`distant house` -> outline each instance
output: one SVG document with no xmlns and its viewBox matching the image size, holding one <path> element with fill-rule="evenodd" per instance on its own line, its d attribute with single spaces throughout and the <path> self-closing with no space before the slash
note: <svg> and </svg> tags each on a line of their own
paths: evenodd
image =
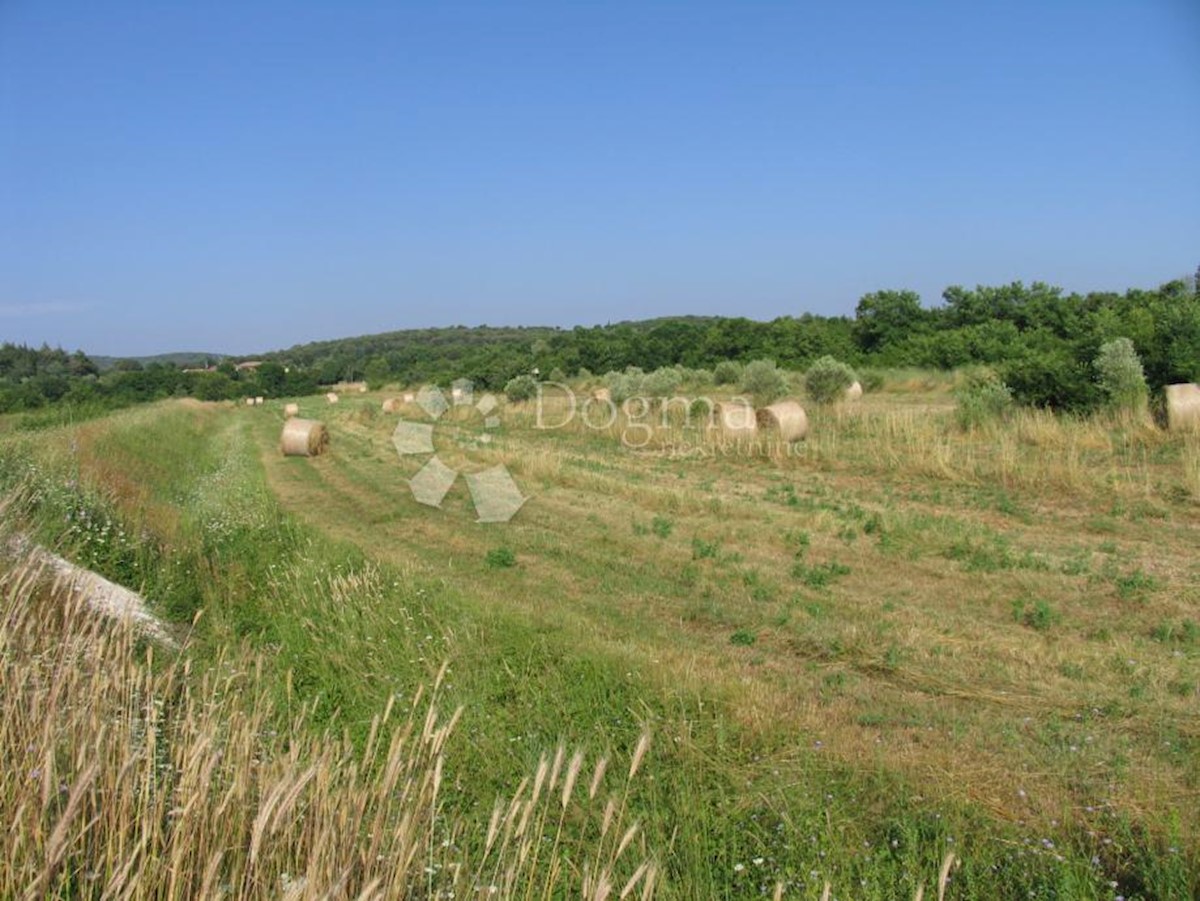
<svg viewBox="0 0 1200 901">
<path fill-rule="evenodd" d="M 255 370 L 262 365 L 262 361 L 246 361 L 235 364 L 235 370 L 240 372 L 250 370 Z"/>
<path fill-rule="evenodd" d="M 181 371 L 184 373 L 208 373 L 217 372 L 216 367 L 210 366 L 211 367 L 195 368 L 185 368 Z"/>
</svg>

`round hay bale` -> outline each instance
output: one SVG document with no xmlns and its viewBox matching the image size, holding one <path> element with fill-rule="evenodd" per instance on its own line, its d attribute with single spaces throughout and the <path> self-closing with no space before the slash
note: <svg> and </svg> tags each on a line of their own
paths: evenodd
<svg viewBox="0 0 1200 901">
<path fill-rule="evenodd" d="M 1173 431 L 1200 430 L 1200 386 L 1191 382 L 1166 386 L 1165 390 L 1169 429 Z"/>
<path fill-rule="evenodd" d="M 245 404 L 248 406 L 254 406 L 254 397 L 246 397 L 245 400 Z"/>
<path fill-rule="evenodd" d="M 405 404 L 410 404 L 414 403 L 415 399 L 415 395 L 411 393 L 405 393 L 403 400 Z"/>
<path fill-rule="evenodd" d="M 264 401 L 264 397 L 260 396 L 256 396 L 254 399 L 254 405 L 263 405 Z"/>
<path fill-rule="evenodd" d="M 611 390 L 608 388 L 599 388 L 594 391 L 592 396 L 595 400 L 605 402 L 611 402 Z"/>
<path fill-rule="evenodd" d="M 802 406 L 794 401 L 780 401 L 757 411 L 757 421 L 760 429 L 777 431 L 782 440 L 789 443 L 805 438 L 808 430 L 807 416 Z"/>
<path fill-rule="evenodd" d="M 848 402 L 855 402 L 861 400 L 864 392 L 860 382 L 855 381 L 845 390 L 844 399 Z"/>
<path fill-rule="evenodd" d="M 396 398 L 387 398 L 382 403 L 382 411 L 385 413 L 394 413 L 398 411 L 400 403 Z"/>
<path fill-rule="evenodd" d="M 338 403 L 339 399 L 338 395 L 334 392 L 330 392 L 326 394 L 326 399 L 328 403 L 333 404 Z"/>
<path fill-rule="evenodd" d="M 284 411 L 285 418 L 291 418 L 299 415 L 299 405 L 296 403 L 290 403 L 285 406 Z"/>
<path fill-rule="evenodd" d="M 286 456 L 317 456 L 327 448 L 329 441 L 328 433 L 323 423 L 313 420 L 294 418 L 285 423 L 281 437 L 281 451 Z"/>
<path fill-rule="evenodd" d="M 715 409 L 717 426 L 725 437 L 734 439 L 753 438 L 757 433 L 757 419 L 753 406 L 746 402 L 734 401 L 717 403 Z"/>
</svg>

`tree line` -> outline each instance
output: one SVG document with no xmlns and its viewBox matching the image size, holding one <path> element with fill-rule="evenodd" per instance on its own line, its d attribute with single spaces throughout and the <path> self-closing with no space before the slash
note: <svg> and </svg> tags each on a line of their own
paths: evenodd
<svg viewBox="0 0 1200 901">
<path fill-rule="evenodd" d="M 1044 283 L 947 288 L 938 306 L 925 306 L 914 291 L 882 290 L 861 297 L 853 317 L 806 314 L 759 321 L 738 317 L 677 317 L 570 329 L 462 327 L 400 331 L 306 344 L 265 354 L 258 369 L 238 371 L 230 360 L 210 372 L 187 372 L 167 364 L 121 364 L 102 374 L 83 352 L 0 345 L 0 413 L 60 404 L 112 407 L 175 396 L 214 400 L 260 395 L 271 397 L 307 394 L 338 381 L 367 380 L 370 384 L 439 382 L 466 377 L 485 389 L 500 390 L 516 376 L 598 374 L 635 367 L 648 371 L 664 367 L 712 368 L 723 361 L 772 360 L 786 369 L 804 370 L 817 359 L 829 356 L 861 368 L 908 368 L 951 369 L 979 363 L 993 369 L 1018 402 L 1063 410 L 1088 411 L 1102 402 L 1103 394 L 1093 364 L 1101 347 L 1117 338 L 1129 338 L 1141 359 L 1150 387 L 1200 379 L 1200 303 L 1194 279 L 1182 279 L 1152 289 L 1068 294 Z"/>
</svg>

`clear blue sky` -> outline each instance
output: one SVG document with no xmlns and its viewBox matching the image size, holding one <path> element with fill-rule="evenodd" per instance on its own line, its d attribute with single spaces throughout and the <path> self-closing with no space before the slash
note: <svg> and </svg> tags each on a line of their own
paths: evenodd
<svg viewBox="0 0 1200 901">
<path fill-rule="evenodd" d="M 1195 0 L 1014 0 L 1010 2 L 514 2 L 92 2 L 0 0 L 0 338 L 119 355 L 187 349 L 244 353 L 305 341 L 407 327 L 454 324 L 585 324 L 671 314 L 777 315 L 852 312 L 861 293 L 884 287 L 913 288 L 932 304 L 947 285 L 1043 280 L 1074 290 L 1152 285 L 1194 271 L 1200 260 L 1200 3 Z"/>
</svg>

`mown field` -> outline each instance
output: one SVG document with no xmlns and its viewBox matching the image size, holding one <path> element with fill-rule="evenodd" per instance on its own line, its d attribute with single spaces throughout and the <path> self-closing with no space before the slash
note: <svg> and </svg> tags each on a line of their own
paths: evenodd
<svg viewBox="0 0 1200 901">
<path fill-rule="evenodd" d="M 381 394 L 300 400 L 302 412 L 330 425 L 331 452 L 313 460 L 278 454 L 282 402 L 254 409 L 173 401 L 73 425 L 0 424 L 0 476 L 11 493 L 5 522 L 147 596 L 184 641 L 188 683 L 238 668 L 245 682 L 236 694 L 267 706 L 254 730 L 293 736 L 275 751 L 286 761 L 300 734 L 337 738 L 351 754 L 378 743 L 378 714 L 439 680 L 439 709 L 462 712 L 444 746 L 438 806 L 428 832 L 465 860 L 482 857 L 495 801 L 511 797 L 556 747 L 586 750 L 585 783 L 601 756 L 622 776 L 644 733 L 651 741 L 635 777 L 620 789 L 632 860 L 655 862 L 658 898 L 788 897 L 894 899 L 931 891 L 951 853 L 946 898 L 1195 898 L 1200 888 L 1200 438 L 1170 436 L 1147 423 L 1063 419 L 1034 411 L 967 433 L 954 423 L 947 379 L 895 375 L 854 410 L 812 410 L 810 438 L 794 447 L 712 448 L 673 427 L 635 450 L 622 444 L 623 419 L 608 429 L 538 429 L 533 407 L 508 407 L 484 444 L 479 417 L 452 410 L 434 434 L 440 458 L 466 471 L 504 462 L 529 500 L 510 523 L 479 524 L 460 478 L 440 510 L 416 504 L 407 484 L 426 458 L 398 456 L 389 439 L 399 417 L 380 412 Z M 551 883 L 521 896 L 579 896 L 584 865 L 603 844 L 589 828 L 600 801 L 535 841 Z M 206 856 L 180 884 L 271 892 L 281 875 L 204 880 Z M 85 840 L 65 853 L 54 883 L 64 898 L 101 894 L 61 875 L 89 852 Z M 52 832 L 53 804 L 40 821 L 26 806 L 29 833 Z M 248 788 L 247 836 L 261 797 Z M 18 811 L 14 774 L 0 801 Z M 238 867 L 234 841 L 217 867 Z M 343 812 L 342 832 L 368 821 Z M 86 755 L 64 749 L 64 769 Z"/>
</svg>

